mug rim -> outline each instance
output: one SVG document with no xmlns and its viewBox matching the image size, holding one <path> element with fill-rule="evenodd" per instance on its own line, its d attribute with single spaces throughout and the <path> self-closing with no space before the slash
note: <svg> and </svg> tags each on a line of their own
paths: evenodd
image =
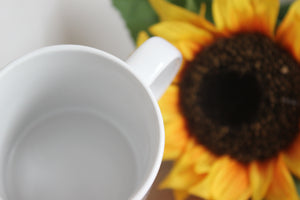
<svg viewBox="0 0 300 200">
<path fill-rule="evenodd" d="M 131 70 L 129 65 L 124 61 L 113 55 L 107 52 L 91 47 L 82 45 L 66 44 L 62 44 L 60 45 L 55 45 L 43 47 L 26 54 L 20 57 L 9 63 L 0 69 L 0 79 L 16 67 L 22 63 L 35 57 L 45 54 L 53 52 L 66 51 L 79 51 L 96 55 L 96 56 L 100 56 L 116 64 L 129 74 L 132 78 L 136 79 L 136 81 L 146 92 L 152 103 L 152 106 L 154 109 L 157 121 L 159 128 L 159 141 L 157 153 L 155 156 L 155 160 L 152 167 L 150 173 L 146 177 L 140 187 L 137 187 L 134 193 L 131 194 L 130 199 L 135 200 L 140 200 L 146 197 L 146 196 L 154 182 L 160 168 L 162 161 L 164 149 L 165 139 L 165 134 L 163 120 L 159 106 L 156 99 L 148 86 L 146 86 L 140 78 Z"/>
</svg>

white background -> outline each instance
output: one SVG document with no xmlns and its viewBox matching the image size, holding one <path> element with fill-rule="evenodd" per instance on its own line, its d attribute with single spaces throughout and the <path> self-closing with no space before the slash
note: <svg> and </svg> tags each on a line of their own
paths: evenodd
<svg viewBox="0 0 300 200">
<path fill-rule="evenodd" d="M 16 58 L 21 56 L 31 51 L 44 46 L 59 44 L 78 44 L 91 46 L 111 53 L 122 59 L 126 59 L 128 55 L 134 50 L 134 44 L 130 37 L 125 25 L 120 15 L 113 7 L 110 0 L 0 0 L 0 68 Z"/>
</svg>

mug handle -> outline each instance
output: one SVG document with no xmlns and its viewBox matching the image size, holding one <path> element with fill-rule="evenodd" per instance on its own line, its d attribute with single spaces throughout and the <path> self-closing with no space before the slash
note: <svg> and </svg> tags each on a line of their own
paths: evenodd
<svg viewBox="0 0 300 200">
<path fill-rule="evenodd" d="M 147 86 L 148 86 L 157 100 L 160 98 L 167 88 L 171 83 L 178 71 L 180 67 L 182 60 L 182 55 L 175 47 L 165 40 L 159 37 L 152 37 L 146 41 L 136 50 L 133 53 L 126 61 L 130 68 L 137 77 Z"/>
</svg>

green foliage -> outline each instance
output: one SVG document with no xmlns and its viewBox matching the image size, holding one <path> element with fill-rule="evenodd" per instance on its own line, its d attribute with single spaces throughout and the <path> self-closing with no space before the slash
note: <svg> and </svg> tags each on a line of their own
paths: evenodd
<svg viewBox="0 0 300 200">
<path fill-rule="evenodd" d="M 297 188 L 298 195 L 300 195 L 300 180 L 295 177 L 294 176 L 294 181 L 296 185 L 296 190 Z"/>
<path fill-rule="evenodd" d="M 281 5 L 278 17 L 277 25 L 278 24 L 281 22 L 288 10 L 290 5 L 290 3 L 286 3 Z"/>
<path fill-rule="evenodd" d="M 147 30 L 147 28 L 153 24 L 157 23 L 159 19 L 157 15 L 147 0 L 112 0 L 113 4 L 120 12 L 122 16 L 125 21 L 127 26 L 130 31 L 131 35 L 134 40 L 136 39 L 138 33 L 142 30 Z"/>
<path fill-rule="evenodd" d="M 185 4 L 181 7 L 183 7 L 189 10 L 198 14 L 200 10 L 201 5 L 204 5 L 204 3 L 206 7 L 205 18 L 209 21 L 213 23 L 212 8 L 212 0 L 181 0 L 181 2 L 185 2 Z"/>
</svg>

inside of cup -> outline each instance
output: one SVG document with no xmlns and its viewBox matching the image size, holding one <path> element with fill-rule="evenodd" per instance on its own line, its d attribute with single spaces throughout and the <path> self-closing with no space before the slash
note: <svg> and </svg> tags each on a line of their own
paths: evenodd
<svg viewBox="0 0 300 200">
<path fill-rule="evenodd" d="M 2 134 L 0 140 L 0 166 L 1 174 L 0 193 L 5 200 L 63 200 L 129 199 L 142 190 L 146 190 L 158 164 L 161 144 L 161 128 L 157 108 L 140 82 L 115 59 L 97 51 L 77 48 L 72 49 L 64 47 L 52 47 L 21 59 L 3 70 L 0 75 L 0 118 L 3 119 L 0 128 Z"/>
</svg>

